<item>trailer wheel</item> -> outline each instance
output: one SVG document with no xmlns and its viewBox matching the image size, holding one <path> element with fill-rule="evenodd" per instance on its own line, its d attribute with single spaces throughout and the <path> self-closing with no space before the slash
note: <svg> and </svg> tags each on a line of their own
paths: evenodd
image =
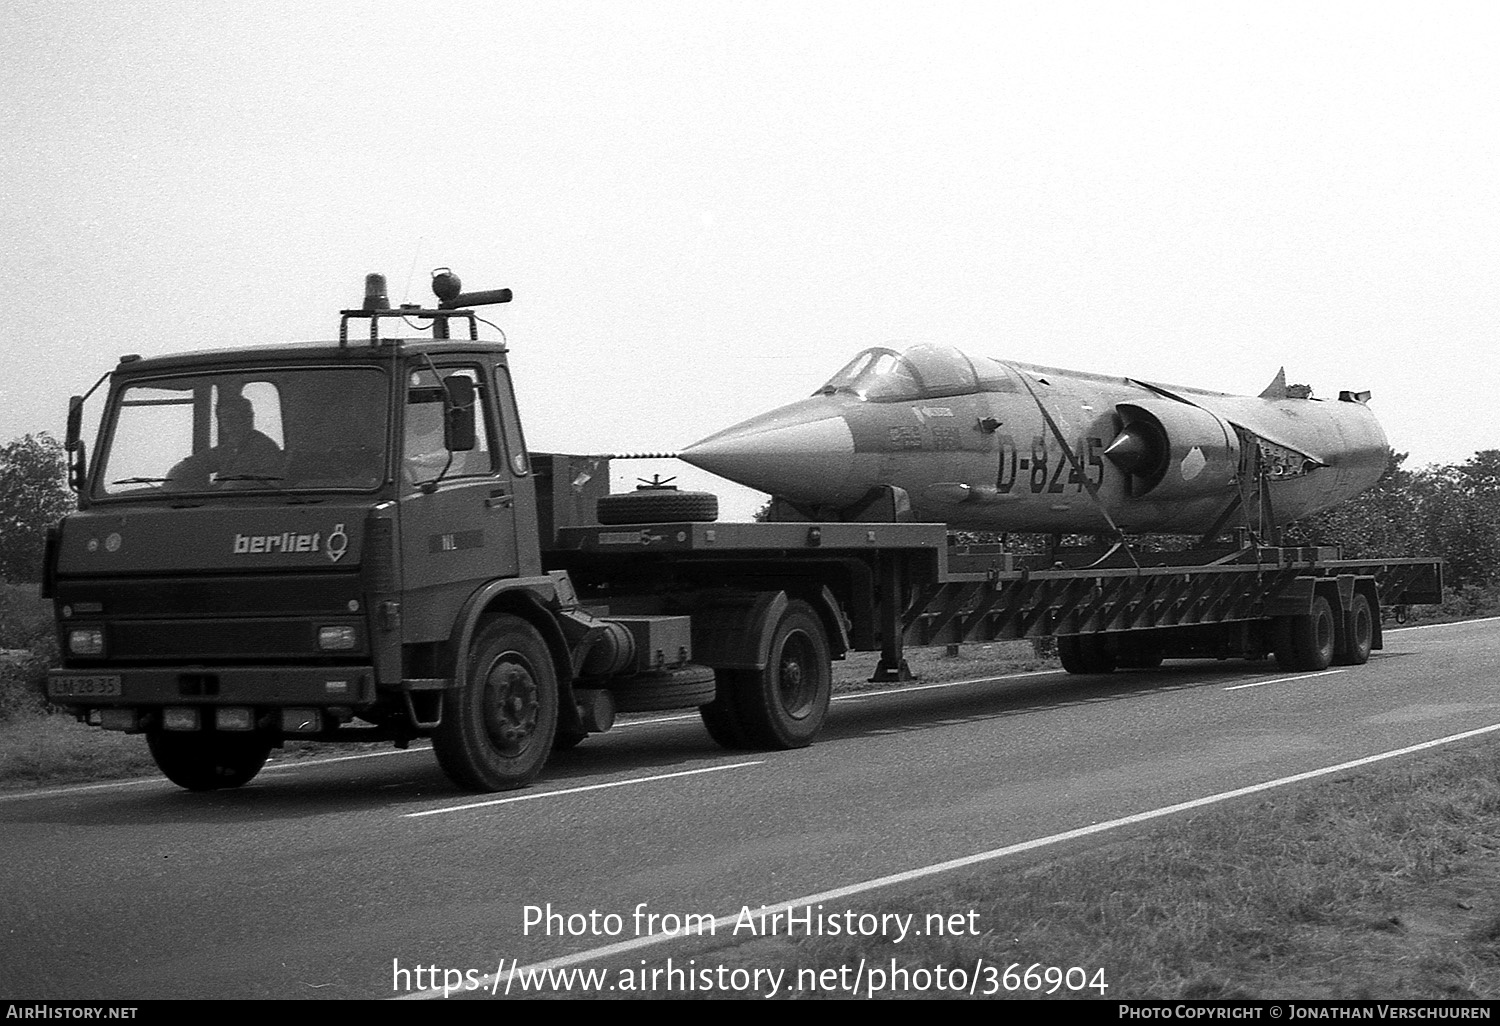
<svg viewBox="0 0 1500 1026">
<path fill-rule="evenodd" d="M 480 791 L 500 791 L 523 787 L 535 780 L 553 747 L 559 718 L 558 684 L 547 646 L 535 628 L 517 616 L 502 613 L 482 626 L 470 646 L 467 686 L 447 693 L 442 720 L 433 732 L 433 747 L 439 763 L 453 782 L 462 788 Z"/>
<path fill-rule="evenodd" d="M 831 697 L 831 663 L 828 645 L 821 622 L 808 603 L 797 600 L 788 603 L 773 632 L 767 667 L 761 670 L 746 671 L 733 692 L 741 724 L 749 741 L 755 746 L 772 749 L 790 749 L 808 746 L 822 727 Z"/>
<path fill-rule="evenodd" d="M 1368 661 L 1373 645 L 1374 620 L 1370 602 L 1365 594 L 1357 592 L 1353 596 L 1349 616 L 1350 630 L 1336 632 L 1341 636 L 1334 662 L 1341 665 L 1363 665 Z"/>
<path fill-rule="evenodd" d="M 150 731 L 147 736 L 148 747 L 156 764 L 169 780 L 190 791 L 207 791 L 241 786 L 255 777 L 267 761 L 272 745 L 260 735 L 235 733 Z"/>
<path fill-rule="evenodd" d="M 700 717 L 711 738 L 721 747 L 731 750 L 744 750 L 754 747 L 740 719 L 736 703 L 736 694 L 743 687 L 750 687 L 750 683 L 742 683 L 744 677 L 734 670 L 716 670 L 716 696 L 714 701 L 699 707 Z"/>
<path fill-rule="evenodd" d="M 1284 669 L 1317 671 L 1327 668 L 1332 661 L 1335 648 L 1335 620 L 1331 604 L 1326 597 L 1319 595 L 1314 597 L 1309 614 L 1285 617 L 1286 624 L 1275 631 L 1276 656 L 1278 664 Z"/>
<path fill-rule="evenodd" d="M 1104 674 L 1113 672 L 1116 666 L 1116 658 L 1106 650 L 1102 639 L 1096 635 L 1059 635 L 1057 639 L 1057 650 L 1064 669 L 1071 674 Z"/>
<path fill-rule="evenodd" d="M 602 496 L 597 500 L 596 513 L 600 525 L 621 525 L 678 522 L 712 522 L 718 518 L 718 498 L 712 493 L 661 488 L 640 490 Z"/>
</svg>

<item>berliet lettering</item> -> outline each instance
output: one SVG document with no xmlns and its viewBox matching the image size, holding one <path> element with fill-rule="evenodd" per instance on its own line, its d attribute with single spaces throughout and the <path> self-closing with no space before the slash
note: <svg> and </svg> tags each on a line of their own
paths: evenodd
<svg viewBox="0 0 1500 1026">
<path fill-rule="evenodd" d="M 254 535 L 236 534 L 233 543 L 233 554 L 302 553 L 319 551 L 323 536 L 321 532 L 306 534 L 284 532 L 271 535 Z M 343 523 L 339 523 L 327 537 L 326 554 L 331 561 L 337 562 L 347 552 L 348 540 Z"/>
<path fill-rule="evenodd" d="M 236 534 L 233 549 L 234 554 L 290 553 L 295 552 L 318 552 L 321 533 L 297 534 L 288 532 L 274 535 L 250 535 Z"/>
</svg>

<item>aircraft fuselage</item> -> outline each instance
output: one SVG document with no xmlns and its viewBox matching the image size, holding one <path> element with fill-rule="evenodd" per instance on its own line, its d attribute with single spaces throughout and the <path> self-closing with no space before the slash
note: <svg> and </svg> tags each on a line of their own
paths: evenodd
<svg viewBox="0 0 1500 1026">
<path fill-rule="evenodd" d="M 708 437 L 680 453 L 696 466 L 784 499 L 811 515 L 835 518 L 887 484 L 905 490 L 915 520 L 946 522 L 955 527 L 1021 532 L 1200 532 L 1248 524 L 1259 529 L 1286 523 L 1337 503 L 1375 484 L 1387 464 L 1387 441 L 1361 396 L 1331 401 L 1287 397 L 1284 385 L 1247 397 L 1019 363 L 967 357 L 948 346 L 919 346 L 902 353 L 880 348 L 862 353 L 816 394 Z"/>
</svg>

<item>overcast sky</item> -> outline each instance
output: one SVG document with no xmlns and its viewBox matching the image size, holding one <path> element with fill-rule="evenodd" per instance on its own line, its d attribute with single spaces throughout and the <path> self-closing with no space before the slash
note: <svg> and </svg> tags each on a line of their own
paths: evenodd
<svg viewBox="0 0 1500 1026">
<path fill-rule="evenodd" d="M 846 3 L 688 2 L 286 3 L 7 1 L 0 10 L 0 281 L 5 309 L 0 376 L 0 443 L 29 432 L 62 433 L 67 395 L 84 390 L 122 354 L 336 336 L 338 309 L 358 304 L 365 272 L 387 273 L 394 301 L 427 301 L 430 269 L 449 264 L 470 288 L 512 287 L 516 301 L 487 314 L 507 331 L 531 448 L 583 452 L 672 451 L 739 420 L 810 393 L 861 347 L 938 340 L 978 354 L 1254 394 L 1282 367 L 1321 395 L 1366 388 L 1393 444 L 1414 467 L 1500 447 L 1500 8 L 1492 3 Z M 678 474 L 695 486 L 707 476 L 670 462 L 625 468 Z"/>
</svg>

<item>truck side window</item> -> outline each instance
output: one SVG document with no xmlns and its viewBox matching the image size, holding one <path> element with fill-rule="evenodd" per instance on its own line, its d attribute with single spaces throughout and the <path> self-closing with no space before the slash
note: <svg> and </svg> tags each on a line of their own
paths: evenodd
<svg viewBox="0 0 1500 1026">
<path fill-rule="evenodd" d="M 409 372 L 406 404 L 402 464 L 403 484 L 407 488 L 442 477 L 446 479 L 490 475 L 494 470 L 493 447 L 490 423 L 493 400 L 478 369 L 469 367 L 439 367 L 442 377 L 462 376 L 474 383 L 476 391 L 475 446 L 472 450 L 451 453 L 445 448 L 443 427 L 444 393 L 429 367 L 420 367 Z"/>
<path fill-rule="evenodd" d="M 512 473 L 523 476 L 529 472 L 529 460 L 522 433 L 511 380 L 507 366 L 502 364 L 495 367 L 496 390 L 503 434 Z"/>
</svg>

